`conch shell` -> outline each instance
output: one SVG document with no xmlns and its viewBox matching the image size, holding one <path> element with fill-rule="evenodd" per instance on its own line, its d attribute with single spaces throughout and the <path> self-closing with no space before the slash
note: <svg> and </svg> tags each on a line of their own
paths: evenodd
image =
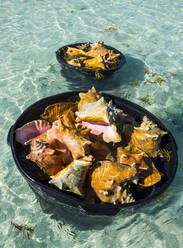
<svg viewBox="0 0 183 248">
<path fill-rule="evenodd" d="M 145 154 L 144 152 L 139 153 L 135 153 L 128 150 L 122 147 L 118 147 L 117 150 L 117 162 L 122 164 L 127 165 L 133 167 L 131 166 L 139 165 L 140 168 L 142 166 L 143 169 L 147 169 L 149 168 L 148 165 L 146 165 L 143 159 Z"/>
<path fill-rule="evenodd" d="M 148 187 L 152 186 L 161 181 L 161 176 L 159 172 L 155 167 L 154 165 L 153 169 L 153 173 L 148 176 L 144 178 L 143 183 L 141 185 L 145 186 L 143 187 Z"/>
<path fill-rule="evenodd" d="M 31 152 L 25 157 L 28 159 L 34 162 L 48 175 L 54 175 L 72 161 L 72 157 L 70 152 L 68 150 L 64 144 L 59 145 L 57 140 L 53 141 L 51 145 L 47 143 L 39 141 L 40 140 L 33 140 L 31 143 Z"/>
<path fill-rule="evenodd" d="M 104 60 L 100 54 L 95 57 L 90 59 L 88 59 L 83 61 L 84 67 L 94 69 L 105 69 L 105 67 Z"/>
<path fill-rule="evenodd" d="M 91 133 L 95 135 L 102 135 L 105 142 L 110 143 L 108 142 L 112 142 L 116 143 L 121 141 L 121 138 L 117 131 L 117 128 L 115 124 L 115 113 L 112 108 L 110 104 L 106 103 L 106 102 L 103 97 L 100 97 L 96 92 L 95 88 L 94 87 L 86 93 L 84 93 L 80 94 L 80 101 L 78 104 L 78 110 L 76 113 L 76 115 L 81 122 L 82 120 L 82 125 L 87 128 L 91 129 Z"/>
<path fill-rule="evenodd" d="M 96 161 L 102 161 L 106 159 L 106 158 L 110 156 L 111 152 L 111 149 L 104 143 L 106 142 L 96 141 L 94 143 L 93 141 L 90 147 L 91 154 L 93 155 Z"/>
<path fill-rule="evenodd" d="M 63 122 L 64 126 L 71 128 L 76 128 L 75 124 L 76 124 L 75 120 L 75 116 L 73 111 L 69 109 L 70 110 L 65 111 L 63 115 L 62 115 L 58 117 L 62 119 L 62 124 Z"/>
<path fill-rule="evenodd" d="M 131 136 L 130 145 L 136 147 L 140 149 L 152 157 L 156 157 L 158 154 L 159 147 L 161 139 L 161 135 L 162 136 L 168 133 L 167 132 L 162 130 L 155 124 L 151 121 L 145 116 L 144 117 L 140 127 L 134 127 L 134 130 Z"/>
<path fill-rule="evenodd" d="M 16 141 L 22 144 L 28 144 L 32 139 L 37 138 L 40 136 L 43 136 L 50 128 L 51 130 L 51 126 L 48 121 L 42 120 L 35 120 L 26 124 L 20 128 L 16 129 L 15 134 L 16 132 L 16 138 L 15 136 Z"/>
<path fill-rule="evenodd" d="M 67 63 L 73 66 L 82 67 L 84 65 L 83 61 L 87 58 L 83 57 L 79 57 L 81 58 L 74 58 L 67 61 Z"/>
<path fill-rule="evenodd" d="M 111 203 L 121 202 L 122 200 L 120 192 L 122 188 L 120 188 L 120 185 L 134 178 L 136 174 L 136 170 L 135 167 L 132 167 L 126 166 L 109 161 L 102 161 L 100 166 L 94 169 L 94 170 L 91 176 L 91 185 L 102 202 L 106 202 Z"/>
<path fill-rule="evenodd" d="M 80 100 L 78 104 L 78 111 L 82 111 L 82 109 L 84 109 L 87 105 L 89 103 L 95 102 L 100 99 L 100 95 L 97 93 L 95 88 L 93 86 L 92 88 L 87 91 L 89 92 L 84 93 L 80 92 L 82 93 L 79 93 Z"/>
<path fill-rule="evenodd" d="M 65 57 L 69 60 L 75 58 L 77 58 L 81 56 L 86 56 L 86 54 L 83 50 L 76 48 L 71 47 L 67 47 L 66 56 L 68 57 Z"/>
<path fill-rule="evenodd" d="M 103 97 L 101 97 L 98 101 L 92 102 L 88 102 L 86 106 L 86 104 L 81 108 L 80 108 L 81 110 L 76 112 L 77 117 L 81 120 L 87 121 L 90 122 L 100 122 L 109 123 L 108 106 L 105 101 Z"/>
<path fill-rule="evenodd" d="M 102 135 L 103 140 L 107 143 L 112 142 L 116 143 L 121 141 L 121 138 L 117 131 L 117 127 L 113 124 L 100 123 L 96 122 L 86 122 L 82 121 L 83 128 L 84 127 L 85 127 L 91 130 L 90 133 L 96 135 Z"/>
<path fill-rule="evenodd" d="M 86 93 L 81 93 L 79 94 L 80 98 L 80 100 L 78 103 L 78 111 L 76 111 L 76 115 L 79 119 L 80 120 L 91 122 L 111 123 L 116 121 L 115 120 L 116 116 L 120 113 L 122 113 L 122 111 L 117 109 L 113 106 L 112 107 L 112 102 L 107 103 L 104 98 L 97 93 L 94 87 L 93 87 Z"/>
<path fill-rule="evenodd" d="M 88 160 L 80 159 L 79 160 L 75 160 L 64 169 L 57 173 L 56 175 L 50 177 L 53 178 L 48 182 L 53 184 L 60 189 L 70 191 L 74 193 L 82 196 L 83 192 L 82 188 L 88 169 L 91 164 L 92 163 Z"/>
<path fill-rule="evenodd" d="M 50 105 L 46 108 L 45 108 L 44 112 L 41 116 L 42 118 L 51 122 L 53 122 L 57 120 L 59 116 L 65 115 L 64 114 L 68 111 L 74 111 L 76 109 L 77 105 L 75 102 L 59 102 L 61 103 L 57 103 Z"/>
<path fill-rule="evenodd" d="M 87 148 L 91 143 L 91 141 L 90 141 L 84 137 L 84 135 L 79 130 L 75 129 L 71 129 L 67 127 L 64 126 L 61 119 L 60 118 L 58 127 L 59 129 L 59 133 L 63 142 L 71 152 L 74 160 L 78 159 L 85 156 L 85 151 Z"/>
<path fill-rule="evenodd" d="M 161 181 L 161 173 L 159 172 L 150 158 L 145 158 L 146 164 L 148 164 L 149 168 L 145 170 L 142 169 L 144 168 L 139 168 L 143 170 L 139 171 L 139 185 L 146 187 L 150 187 L 156 184 Z"/>
<path fill-rule="evenodd" d="M 91 48 L 90 49 L 86 54 L 89 56 L 94 57 L 99 55 L 104 56 L 111 50 L 109 50 L 104 47 L 104 43 L 102 42 L 96 42 L 90 45 Z"/>
<path fill-rule="evenodd" d="M 139 174 L 140 185 L 141 185 L 145 187 L 149 187 L 154 185 L 160 181 L 161 179 L 161 175 L 148 155 L 143 152 L 139 153 L 135 153 L 129 149 L 131 148 L 129 147 L 124 148 L 122 147 L 118 147 L 117 150 L 117 162 L 120 163 L 130 166 L 136 166 L 137 169 Z"/>
</svg>

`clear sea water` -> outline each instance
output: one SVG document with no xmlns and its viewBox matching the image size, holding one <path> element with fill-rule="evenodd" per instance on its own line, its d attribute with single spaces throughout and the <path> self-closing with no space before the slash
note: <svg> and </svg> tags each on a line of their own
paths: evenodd
<svg viewBox="0 0 183 248">
<path fill-rule="evenodd" d="M 93 0 L 88 1 L 54 0 L 0 0 L 0 144 L 1 148 L 0 173 L 0 247 L 5 248 L 54 248 L 59 247 L 88 248 L 93 247 L 148 248 L 183 248 L 183 155 L 182 151 L 183 143 L 183 14 L 183 2 L 179 0 L 153 0 L 149 1 L 141 0 L 107 0 L 103 1 Z M 102 91 L 123 97 L 142 106 L 158 117 L 172 133 L 178 145 L 178 152 L 179 164 L 175 179 L 163 197 L 146 205 L 135 211 L 126 213 L 120 213 L 116 216 L 106 218 L 85 216 L 62 209 L 53 208 L 38 201 L 34 194 L 17 169 L 6 141 L 8 131 L 22 112 L 33 103 L 42 98 L 67 91 L 76 90 L 85 90 L 93 85 Z M 55 51 L 60 47 L 66 44 L 87 41 L 101 41 L 118 49 L 126 56 L 127 64 L 110 79 L 96 82 L 90 79 L 74 76 L 70 77 L 62 72 L 55 56 Z M 34 229 L 33 235 L 27 231 L 23 232 L 14 227 L 11 222 L 29 227 Z M 143 101 L 144 97 L 147 101 Z"/>
</svg>

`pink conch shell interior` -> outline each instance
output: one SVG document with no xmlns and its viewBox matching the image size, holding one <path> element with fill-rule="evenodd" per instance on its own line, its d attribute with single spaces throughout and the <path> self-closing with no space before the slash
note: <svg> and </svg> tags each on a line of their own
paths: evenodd
<svg viewBox="0 0 183 248">
<path fill-rule="evenodd" d="M 111 124 L 102 123 L 92 122 L 88 122 L 82 121 L 82 125 L 85 127 L 90 129 L 91 134 L 98 135 L 102 135 L 104 141 L 108 143 L 111 142 L 112 142 L 116 143 L 121 141 L 121 137 L 120 136 L 117 132 L 115 125 Z"/>
<path fill-rule="evenodd" d="M 39 136 L 40 136 L 48 131 L 51 127 L 49 123 L 50 122 L 48 122 L 44 120 L 34 120 L 36 121 L 32 121 L 26 124 L 20 128 L 16 129 L 16 141 L 22 144 L 23 144 Z"/>
</svg>

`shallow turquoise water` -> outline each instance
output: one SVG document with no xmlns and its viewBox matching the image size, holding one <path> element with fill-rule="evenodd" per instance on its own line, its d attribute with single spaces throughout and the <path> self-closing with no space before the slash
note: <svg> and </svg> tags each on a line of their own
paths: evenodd
<svg viewBox="0 0 183 248">
<path fill-rule="evenodd" d="M 19 0 L 15 1 L 1 0 L 0 7 L 0 90 L 0 140 L 1 150 L 0 173 L 0 247 L 6 248 L 31 247 L 72 247 L 76 248 L 81 247 L 132 247 L 175 248 L 182 247 L 183 241 L 183 156 L 182 152 L 183 140 L 183 79 L 182 65 L 183 61 L 183 3 L 179 0 L 158 0 L 147 1 L 143 0 L 119 1 L 105 0 L 102 4 L 96 0 L 86 1 L 57 0 L 53 1 L 43 0 Z M 69 210 L 53 208 L 38 201 L 29 187 L 18 171 L 13 160 L 10 149 L 6 143 L 7 132 L 21 113 L 30 105 L 41 98 L 70 90 L 84 90 L 93 85 L 99 90 L 126 98 L 144 107 L 155 115 L 164 123 L 174 136 L 178 145 L 179 165 L 176 176 L 167 193 L 167 197 L 163 199 L 163 203 L 155 201 L 137 210 L 119 214 L 112 218 L 89 217 L 70 212 Z M 75 77 L 69 78 L 67 74 L 63 74 L 55 56 L 55 51 L 63 45 L 84 41 L 103 41 L 121 51 L 127 57 L 127 62 L 123 68 L 110 79 L 97 82 L 87 79 Z M 11 225 L 11 221 L 17 224 L 34 228 L 34 233 L 30 235 L 30 240 Z M 159 77 L 162 84 L 153 84 L 146 80 L 156 81 Z M 140 99 L 145 97 L 149 100 L 149 104 L 145 103 Z M 132 85 L 136 80 L 137 86 Z"/>
</svg>

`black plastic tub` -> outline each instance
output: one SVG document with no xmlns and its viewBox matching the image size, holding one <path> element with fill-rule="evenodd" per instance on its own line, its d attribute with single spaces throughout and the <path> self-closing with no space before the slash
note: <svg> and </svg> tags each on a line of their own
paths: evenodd
<svg viewBox="0 0 183 248">
<path fill-rule="evenodd" d="M 55 188 L 48 183 L 48 176 L 41 171 L 38 166 L 35 166 L 33 162 L 25 158 L 27 152 L 25 147 L 15 141 L 15 130 L 30 121 L 40 118 L 40 115 L 48 105 L 58 102 L 67 101 L 75 101 L 79 99 L 78 92 L 68 92 L 45 98 L 35 103 L 29 107 L 23 112 L 10 129 L 8 134 L 7 141 L 10 146 L 15 163 L 18 169 L 35 193 L 48 202 L 64 206 L 67 208 L 74 208 L 84 213 L 91 215 L 116 215 L 121 209 L 125 210 L 146 204 L 161 195 L 169 186 L 175 176 L 178 163 L 177 156 L 177 147 L 174 139 L 172 135 L 162 123 L 152 114 L 140 106 L 124 99 L 112 95 L 101 93 L 107 101 L 112 100 L 114 104 L 117 107 L 124 110 L 128 114 L 134 117 L 137 123 L 141 123 L 143 116 L 145 115 L 162 129 L 167 131 L 169 133 L 162 137 L 161 145 L 161 149 L 165 149 L 171 152 L 171 159 L 169 164 L 166 159 L 158 157 L 153 161 L 158 169 L 163 174 L 161 182 L 152 187 L 145 189 L 137 188 L 136 200 L 135 202 L 126 204 L 94 204 L 86 202 L 85 200 L 71 193 L 65 192 L 56 188 Z"/>
<path fill-rule="evenodd" d="M 126 60 L 125 56 L 119 51 L 116 49 L 110 46 L 106 45 L 104 45 L 107 49 L 111 49 L 112 50 L 116 53 L 120 54 L 119 58 L 118 56 L 119 62 L 115 67 L 108 69 L 104 69 L 96 70 L 88 68 L 73 66 L 67 63 L 64 58 L 64 53 L 67 48 L 67 47 L 71 47 L 75 48 L 79 45 L 85 44 L 85 42 L 81 43 L 77 43 L 63 46 L 56 51 L 56 56 L 57 60 L 60 64 L 63 69 L 66 69 L 71 71 L 71 73 L 74 72 L 78 72 L 83 74 L 86 76 L 88 76 L 93 77 L 97 79 L 102 79 L 107 77 L 105 76 L 108 76 L 112 74 L 116 71 L 118 70 L 125 64 Z"/>
</svg>

